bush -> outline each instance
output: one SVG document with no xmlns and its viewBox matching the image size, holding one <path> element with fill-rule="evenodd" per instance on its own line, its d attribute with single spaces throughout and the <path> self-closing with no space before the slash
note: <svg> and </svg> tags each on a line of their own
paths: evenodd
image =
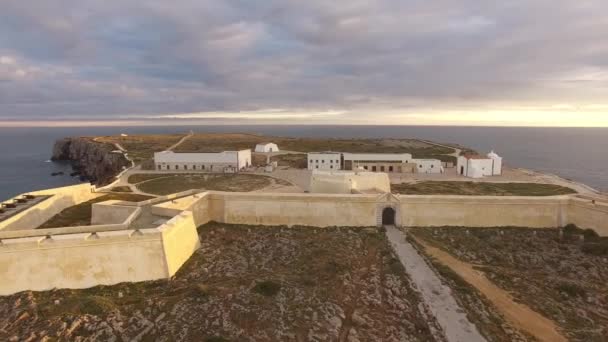
<svg viewBox="0 0 608 342">
<path fill-rule="evenodd" d="M 559 284 L 556 288 L 558 291 L 563 292 L 572 297 L 585 297 L 586 293 L 585 289 L 580 286 L 577 284 L 569 282 L 563 282 Z"/>
<path fill-rule="evenodd" d="M 280 290 L 281 289 L 281 285 L 275 282 L 271 281 L 263 281 L 258 283 L 254 286 L 253 291 L 259 294 L 266 296 L 273 296 L 277 294 Z"/>
<path fill-rule="evenodd" d="M 604 240 L 602 240 L 598 242 L 585 242 L 581 247 L 581 252 L 592 255 L 599 256 L 603 256 L 608 255 L 608 241 Z"/>
<path fill-rule="evenodd" d="M 563 232 L 566 234 L 578 234 L 582 232 L 583 231 L 574 224 L 568 224 L 563 228 Z"/>
</svg>

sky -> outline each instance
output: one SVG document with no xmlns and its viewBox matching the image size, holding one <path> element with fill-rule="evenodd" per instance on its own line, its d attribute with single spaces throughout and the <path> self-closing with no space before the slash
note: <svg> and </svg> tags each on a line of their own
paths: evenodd
<svg viewBox="0 0 608 342">
<path fill-rule="evenodd" d="M 120 0 L 1 0 L 0 5 L 0 126 L 41 125 L 138 125 L 207 123 L 272 124 L 368 124 L 519 126 L 608 126 L 608 0 L 515 0 L 497 1 L 475 0 L 350 0 L 346 1 L 302 0 Z"/>
</svg>

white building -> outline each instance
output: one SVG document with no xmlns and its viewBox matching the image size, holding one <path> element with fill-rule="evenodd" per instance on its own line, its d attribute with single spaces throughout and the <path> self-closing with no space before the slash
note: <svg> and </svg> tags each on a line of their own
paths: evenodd
<svg viewBox="0 0 608 342">
<path fill-rule="evenodd" d="M 315 169 L 311 175 L 310 190 L 311 193 L 329 193 L 340 194 L 363 193 L 386 193 L 390 192 L 390 182 L 388 174 L 379 172 L 351 171 L 333 171 L 319 170 Z"/>
<path fill-rule="evenodd" d="M 412 162 L 412 155 L 408 153 L 343 153 L 343 169 L 348 170 L 353 170 L 362 169 L 374 172 L 403 173 L 412 173 L 416 172 L 415 166 Z"/>
<path fill-rule="evenodd" d="M 414 159 L 412 160 L 417 166 L 417 173 L 432 174 L 438 174 L 444 172 L 443 166 L 441 161 L 437 159 Z"/>
<path fill-rule="evenodd" d="M 341 158 L 342 154 L 338 152 L 309 152 L 308 155 L 308 170 L 341 170 Z"/>
<path fill-rule="evenodd" d="M 502 158 L 492 151 L 486 155 L 488 156 L 474 155 L 466 155 L 458 157 L 457 168 L 458 174 L 468 177 L 475 178 L 480 178 L 487 176 L 502 175 Z"/>
<path fill-rule="evenodd" d="M 236 151 L 227 151 L 216 153 L 177 153 L 170 151 L 156 152 L 154 155 L 155 169 L 161 171 L 184 171 L 188 170 L 212 172 L 237 172 L 251 166 L 251 149 Z"/>
<path fill-rule="evenodd" d="M 267 142 L 265 143 L 261 143 L 257 144 L 255 148 L 255 152 L 261 153 L 278 152 L 279 152 L 279 149 L 276 143 Z"/>
</svg>

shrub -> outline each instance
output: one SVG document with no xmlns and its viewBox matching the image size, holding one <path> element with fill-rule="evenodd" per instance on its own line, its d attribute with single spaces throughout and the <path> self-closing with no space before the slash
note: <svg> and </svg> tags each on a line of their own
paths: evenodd
<svg viewBox="0 0 608 342">
<path fill-rule="evenodd" d="M 561 282 L 561 283 L 557 285 L 556 289 L 561 292 L 563 292 L 570 296 L 575 297 L 585 297 L 586 293 L 585 289 L 580 286 L 577 284 L 569 282 Z"/>
<path fill-rule="evenodd" d="M 266 296 L 273 296 L 277 294 L 280 290 L 281 289 L 281 285 L 275 282 L 271 281 L 261 281 L 263 282 L 258 282 L 253 288 L 252 290 L 257 293 Z"/>
<path fill-rule="evenodd" d="M 604 240 L 599 241 L 601 242 L 585 242 L 581 247 L 581 252 L 588 254 L 597 256 L 601 256 L 608 255 L 608 241 Z"/>
<path fill-rule="evenodd" d="M 568 224 L 563 228 L 563 232 L 566 234 L 576 234 L 581 233 L 582 230 L 579 228 L 574 224 Z"/>
</svg>

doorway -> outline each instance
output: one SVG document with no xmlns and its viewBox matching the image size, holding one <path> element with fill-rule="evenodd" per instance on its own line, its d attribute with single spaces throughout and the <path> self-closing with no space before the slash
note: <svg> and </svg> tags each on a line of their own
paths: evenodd
<svg viewBox="0 0 608 342">
<path fill-rule="evenodd" d="M 396 214 L 395 210 L 391 207 L 387 207 L 383 209 L 382 214 L 382 225 L 395 225 L 395 214 Z"/>
</svg>

